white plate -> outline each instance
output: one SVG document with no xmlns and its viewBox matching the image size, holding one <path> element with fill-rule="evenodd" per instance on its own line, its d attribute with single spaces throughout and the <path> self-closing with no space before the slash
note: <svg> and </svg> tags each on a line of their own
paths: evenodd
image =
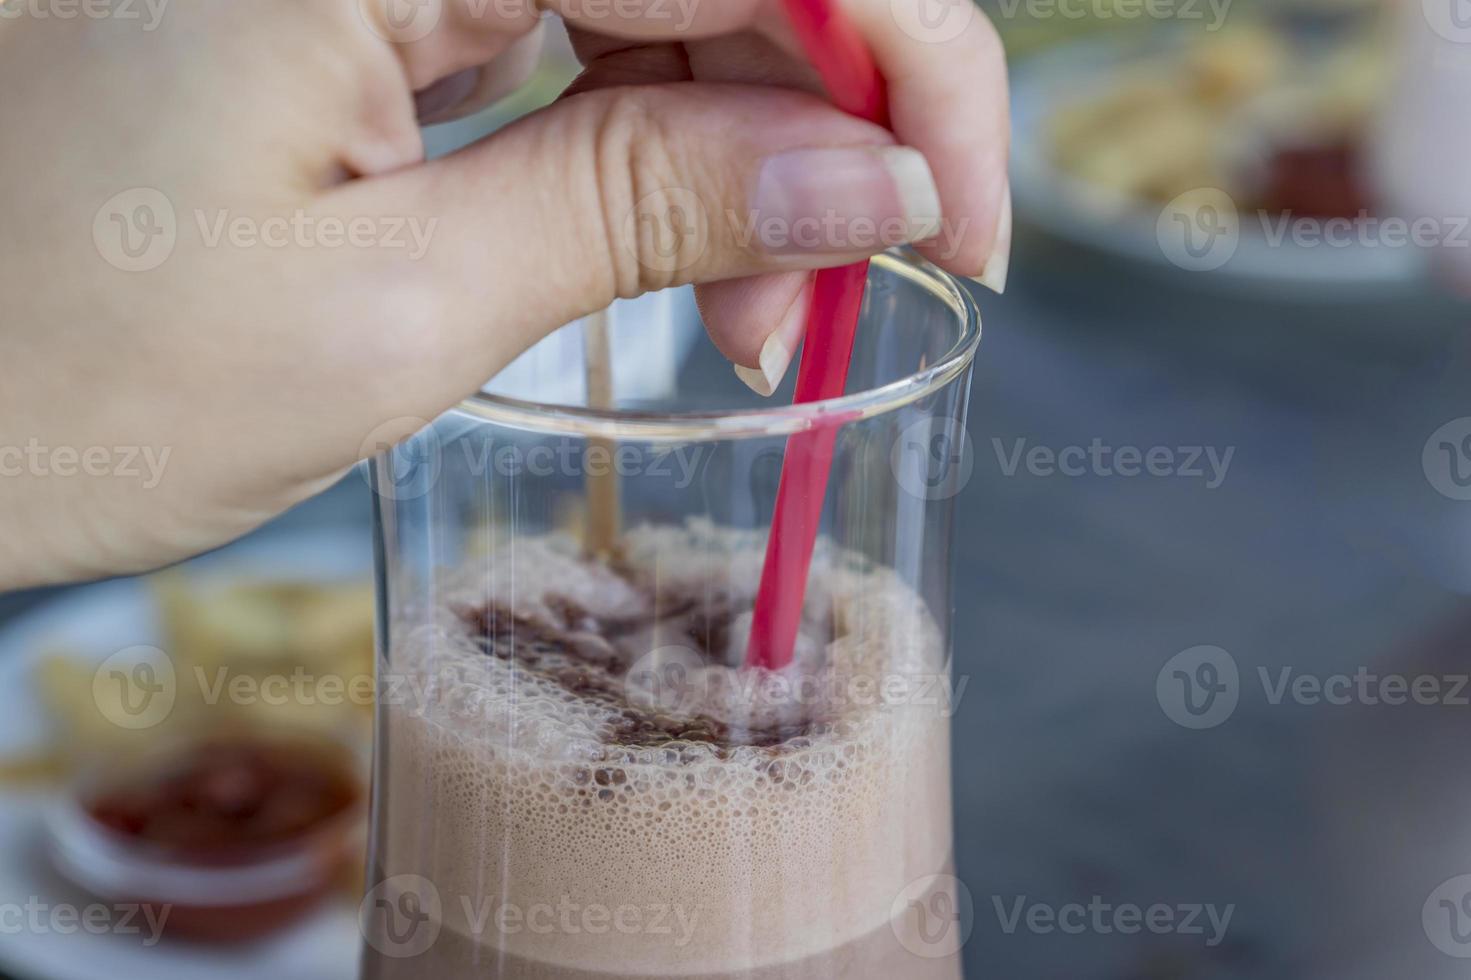
<svg viewBox="0 0 1471 980">
<path fill-rule="evenodd" d="M 352 980 L 357 976 L 359 934 L 351 902 L 334 899 L 295 928 L 262 941 L 232 948 L 164 941 L 148 948 L 145 933 L 126 935 L 44 929 L 38 932 L 16 921 L 17 910 L 30 919 L 33 910 L 46 923 L 58 907 L 84 908 L 96 901 L 57 877 L 45 859 L 43 817 L 55 794 L 44 791 L 19 793 L 8 790 L 0 795 L 0 971 L 22 980 L 109 980 L 139 977 L 168 980 Z M 0 758 L 43 745 L 48 721 L 35 696 L 32 673 L 40 651 L 57 646 L 102 657 L 125 646 L 158 644 L 158 626 L 149 589 L 139 580 L 122 580 L 77 589 L 15 620 L 0 632 Z M 331 532 L 258 537 L 196 561 L 188 567 L 206 577 L 246 575 L 334 580 L 371 573 L 371 544 L 366 535 Z"/>
</svg>

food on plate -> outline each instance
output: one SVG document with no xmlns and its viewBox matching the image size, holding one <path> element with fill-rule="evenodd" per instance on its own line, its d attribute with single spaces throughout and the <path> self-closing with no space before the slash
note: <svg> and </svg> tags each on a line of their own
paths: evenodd
<svg viewBox="0 0 1471 980">
<path fill-rule="evenodd" d="M 373 699 L 373 593 L 368 584 L 235 580 L 220 584 L 201 584 L 187 580 L 182 572 L 167 572 L 154 580 L 162 630 L 157 655 L 167 660 L 154 673 L 167 679 L 172 702 L 166 714 L 147 725 L 129 726 L 125 701 L 140 694 L 129 682 L 110 683 L 100 675 L 98 656 L 55 651 L 42 658 L 34 678 L 54 724 L 53 745 L 76 766 L 96 757 L 141 751 L 161 740 L 226 728 L 289 728 L 325 732 L 366 746 Z"/>
<path fill-rule="evenodd" d="M 320 733 L 367 748 L 374 696 L 373 657 L 374 600 L 371 586 L 363 582 L 313 582 L 260 579 L 190 580 L 184 571 L 170 571 L 152 579 L 160 626 L 156 649 L 139 647 L 152 662 L 130 661 L 121 666 L 112 658 L 128 651 L 49 649 L 38 661 L 31 679 L 50 722 L 49 744 L 11 756 L 0 753 L 0 785 L 42 784 L 99 760 L 136 755 L 161 742 L 226 730 L 300 730 Z M 137 702 L 149 685 L 168 691 L 167 709 L 139 719 Z M 122 637 L 118 646 L 126 648 L 138 637 Z"/>
<path fill-rule="evenodd" d="M 1356 216 L 1373 208 L 1358 172 L 1359 147 L 1387 88 L 1390 68 L 1389 49 L 1380 20 L 1369 18 L 1350 29 L 1306 38 L 1266 20 L 1229 27 L 1215 33 L 1183 33 L 1146 58 L 1134 60 L 1098 81 L 1103 92 L 1084 92 L 1056 107 L 1047 123 L 1046 143 L 1053 165 L 1070 179 L 1080 204 L 1097 214 L 1117 214 L 1145 205 L 1158 205 L 1200 188 L 1218 188 L 1229 194 L 1240 210 L 1289 211 L 1319 217 Z"/>
</svg>

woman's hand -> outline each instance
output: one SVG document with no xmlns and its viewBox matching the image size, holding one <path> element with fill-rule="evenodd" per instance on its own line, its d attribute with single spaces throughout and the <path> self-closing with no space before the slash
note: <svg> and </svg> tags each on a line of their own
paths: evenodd
<svg viewBox="0 0 1471 980">
<path fill-rule="evenodd" d="M 773 388 L 800 337 L 808 270 L 855 260 L 908 240 L 952 272 L 1002 285 L 1010 241 L 1005 74 L 1001 48 L 988 23 L 962 0 L 938 20 L 918 16 L 946 0 L 845 0 L 889 80 L 893 135 L 826 105 L 773 0 L 209 0 L 72 6 L 25 0 L 0 16 L 0 192 L 0 512 L 0 588 L 151 568 L 230 540 L 329 484 L 378 444 L 386 420 L 438 416 L 550 330 L 628 295 L 697 282 L 712 337 L 758 391 Z M 588 69 L 566 99 L 451 157 L 425 164 L 418 124 L 472 112 L 516 88 L 536 60 L 544 7 L 564 15 Z"/>
</svg>

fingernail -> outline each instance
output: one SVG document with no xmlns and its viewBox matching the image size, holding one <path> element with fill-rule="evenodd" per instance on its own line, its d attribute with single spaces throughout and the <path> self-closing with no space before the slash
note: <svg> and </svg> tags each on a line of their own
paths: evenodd
<svg viewBox="0 0 1471 980">
<path fill-rule="evenodd" d="M 806 327 L 812 292 L 810 278 L 786 312 L 778 326 L 765 341 L 759 355 L 759 369 L 736 364 L 734 370 L 738 378 L 761 397 L 771 397 L 779 387 L 790 366 L 795 351 L 799 345 Z"/>
<path fill-rule="evenodd" d="M 906 146 L 795 150 L 766 159 L 761 170 L 754 199 L 753 230 L 762 247 L 772 254 L 869 254 L 934 236 L 941 229 L 941 201 L 929 164 L 920 152 Z"/>
<path fill-rule="evenodd" d="M 981 275 L 973 280 L 999 294 L 1004 293 L 1007 283 L 1012 242 L 1013 223 L 1011 190 L 1008 184 L 1005 194 L 993 251 Z"/>
</svg>

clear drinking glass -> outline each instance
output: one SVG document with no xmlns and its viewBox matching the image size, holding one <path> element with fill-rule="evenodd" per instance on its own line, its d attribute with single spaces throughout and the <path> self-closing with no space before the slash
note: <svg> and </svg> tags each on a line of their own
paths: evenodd
<svg viewBox="0 0 1471 980">
<path fill-rule="evenodd" d="M 961 974 L 950 804 L 949 673 L 953 502 L 968 473 L 963 422 L 980 325 L 972 299 L 951 279 L 906 252 L 881 256 L 872 267 L 847 397 L 809 406 L 756 398 L 722 363 L 681 365 L 680 340 L 699 328 L 670 299 L 614 307 L 612 385 L 595 365 L 606 334 L 595 324 L 570 324 L 498 379 L 495 393 L 472 398 L 375 464 L 380 598 L 379 702 L 368 894 L 363 904 L 364 978 L 863 978 L 957 978 Z M 795 662 L 778 672 L 741 667 L 787 437 L 841 422 Z"/>
</svg>

